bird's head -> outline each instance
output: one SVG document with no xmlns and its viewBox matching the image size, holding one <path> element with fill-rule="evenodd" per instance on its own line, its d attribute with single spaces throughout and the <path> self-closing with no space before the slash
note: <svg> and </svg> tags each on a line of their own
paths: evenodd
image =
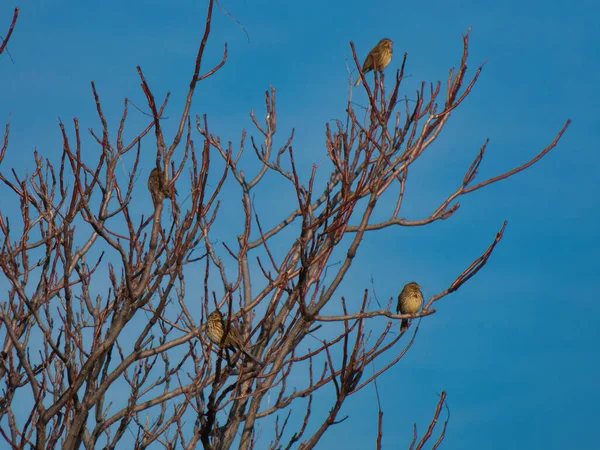
<svg viewBox="0 0 600 450">
<path fill-rule="evenodd" d="M 420 290 L 420 288 L 421 288 L 419 284 L 415 282 L 410 282 L 408 283 L 407 283 L 406 287 L 412 290 Z"/>
<path fill-rule="evenodd" d="M 207 319 L 209 321 L 221 321 L 223 316 L 222 317 L 222 313 L 218 310 L 214 310 L 211 314 L 210 313 Z"/>
<path fill-rule="evenodd" d="M 392 40 L 391 40 L 388 38 L 383 38 L 379 43 L 380 46 L 392 49 Z"/>
</svg>

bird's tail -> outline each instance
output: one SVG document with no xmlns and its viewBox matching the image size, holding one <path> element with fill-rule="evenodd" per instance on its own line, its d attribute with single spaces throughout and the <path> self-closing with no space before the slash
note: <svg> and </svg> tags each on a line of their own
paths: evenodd
<svg viewBox="0 0 600 450">
<path fill-rule="evenodd" d="M 410 325 L 410 320 L 408 319 L 402 319 L 401 324 L 400 330 L 401 334 L 402 334 L 407 331 Z"/>
<path fill-rule="evenodd" d="M 361 78 L 359 77 L 354 85 L 355 86 L 359 86 L 359 85 L 361 82 Z"/>
</svg>

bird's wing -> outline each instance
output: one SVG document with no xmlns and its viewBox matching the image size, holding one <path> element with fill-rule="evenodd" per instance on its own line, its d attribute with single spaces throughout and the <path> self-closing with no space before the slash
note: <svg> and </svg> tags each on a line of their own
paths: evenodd
<svg viewBox="0 0 600 450">
<path fill-rule="evenodd" d="M 372 50 L 368 55 L 363 64 L 363 65 L 362 69 L 363 73 L 369 70 L 372 70 L 373 68 L 373 61 L 374 53 Z"/>
</svg>

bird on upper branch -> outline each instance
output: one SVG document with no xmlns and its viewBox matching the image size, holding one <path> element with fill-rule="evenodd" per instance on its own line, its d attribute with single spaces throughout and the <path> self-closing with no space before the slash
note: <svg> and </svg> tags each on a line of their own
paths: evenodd
<svg viewBox="0 0 600 450">
<path fill-rule="evenodd" d="M 373 70 L 377 70 L 381 73 L 386 66 L 391 62 L 393 50 L 392 49 L 392 42 L 389 38 L 384 38 L 371 50 L 364 61 L 362 68 L 363 75 Z M 361 81 L 360 75 L 357 81 L 356 80 L 355 86 L 359 85 Z"/>
</svg>

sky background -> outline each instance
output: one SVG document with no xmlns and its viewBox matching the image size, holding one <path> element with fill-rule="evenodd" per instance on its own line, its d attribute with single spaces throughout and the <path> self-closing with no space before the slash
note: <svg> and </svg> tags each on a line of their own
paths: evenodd
<svg viewBox="0 0 600 450">
<path fill-rule="evenodd" d="M 278 132 L 276 146 L 282 145 L 295 127 L 294 151 L 305 181 L 313 164 L 325 161 L 324 123 L 345 117 L 348 86 L 349 41 L 354 41 L 360 60 L 384 36 L 394 40 L 395 58 L 389 68 L 398 69 L 403 51 L 409 54 L 403 91 L 410 98 L 421 81 L 446 81 L 449 68 L 459 64 L 462 48 L 461 34 L 471 27 L 469 74 L 481 63 L 488 61 L 471 95 L 453 115 L 438 142 L 422 156 L 411 171 L 402 216 L 412 220 L 426 217 L 461 182 L 464 172 L 487 137 L 491 140 L 477 178 L 483 180 L 526 162 L 552 141 L 567 119 L 574 121 L 556 149 L 529 170 L 460 199 L 461 209 L 449 220 L 418 228 L 393 228 L 369 234 L 339 295 L 358 299 L 373 280 L 380 303 L 397 294 L 405 282 L 418 280 L 427 298 L 443 290 L 489 245 L 505 219 L 509 222 L 504 237 L 486 267 L 460 290 L 436 304 L 437 314 L 422 320 L 417 340 L 405 358 L 378 381 L 384 415 L 384 448 L 408 448 L 415 422 L 420 433 L 426 431 L 441 391 L 445 389 L 451 414 L 443 449 L 595 448 L 600 374 L 598 315 L 598 250 L 600 135 L 596 110 L 599 100 L 600 37 L 596 2 L 487 1 L 375 2 L 344 0 L 290 2 L 266 0 L 223 0 L 222 5 L 244 25 L 250 41 L 237 24 L 217 9 L 202 72 L 220 61 L 225 41 L 230 49 L 227 64 L 217 75 L 199 84 L 190 113 L 208 115 L 212 131 L 237 145 L 242 128 L 255 134 L 248 114 L 253 108 L 261 118 L 264 114 L 264 92 L 271 85 L 277 89 Z M 125 96 L 146 110 L 135 67 L 139 64 L 158 98 L 171 91 L 172 124 L 183 103 L 205 19 L 206 1 L 115 1 L 91 2 L 23 0 L 17 4 L 4 0 L 0 5 L 0 33 L 5 33 L 15 5 L 21 8 L 19 20 L 8 48 L 15 64 L 5 54 L 0 57 L 0 123 L 11 122 L 10 146 L 0 170 L 33 171 L 33 149 L 56 163 L 62 149 L 58 118 L 69 124 L 77 116 L 82 130 L 99 127 L 89 81 L 95 80 L 108 120 L 116 130 Z M 373 388 L 367 388 L 348 400 L 341 413 L 351 417 L 328 431 L 319 448 L 373 449 L 377 417 Z M 286 198 L 275 184 L 262 191 L 258 200 Z M 136 130 L 148 119 L 131 111 L 131 130 Z M 364 104 L 366 98 L 360 87 L 354 90 L 354 101 Z M 234 215 L 239 204 L 235 200 L 220 213 Z M 4 192 L 0 197 L 3 214 L 9 207 Z M 140 169 L 150 171 L 153 156 Z M 84 147 L 93 141 L 84 133 Z M 286 213 L 285 204 L 273 217 Z"/>
</svg>

